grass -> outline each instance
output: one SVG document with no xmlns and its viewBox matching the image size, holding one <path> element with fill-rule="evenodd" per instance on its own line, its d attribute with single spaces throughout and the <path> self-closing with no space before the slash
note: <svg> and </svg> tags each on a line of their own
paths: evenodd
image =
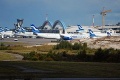
<svg viewBox="0 0 120 80">
<path fill-rule="evenodd" d="M 0 55 L 0 61 L 7 60 L 14 60 L 16 58 L 10 54 L 9 54 L 5 52 L 2 52 L 1 50 Z"/>
<path fill-rule="evenodd" d="M 26 47 L 23 45 L 23 43 L 16 42 L 16 43 L 14 42 L 14 43 L 11 42 L 11 43 L 10 42 L 3 42 L 4 45 L 11 45 L 11 46 L 9 46 L 8 50 L 0 50 L 0 62 L 1 60 L 6 60 L 6 59 L 9 60 L 10 59 L 11 61 L 12 57 L 15 57 L 10 55 L 10 54 L 7 54 L 7 53 L 20 54 L 21 56 L 22 54 L 30 53 L 31 51 L 36 51 L 38 53 L 46 54 L 47 52 L 53 48 L 53 46 L 50 46 L 50 45 L 43 45 L 43 46 L 38 46 L 36 47 L 34 46 L 34 47 Z M 12 45 L 11 44 L 12 44 Z M 13 46 L 14 45 L 14 46 Z"/>
<path fill-rule="evenodd" d="M 87 62 L 67 62 L 47 61 L 49 62 L 43 61 L 38 61 L 34 62 L 30 61 L 1 61 L 2 60 L 10 60 L 15 58 L 9 54 L 8 53 L 8 52 L 13 53 L 23 54 L 31 52 L 31 51 L 44 52 L 46 53 L 54 47 L 52 46 L 47 45 L 36 47 L 28 47 L 18 46 L 22 43 L 5 43 L 7 46 L 7 44 L 11 44 L 15 45 L 16 44 L 20 44 L 10 48 L 12 49 L 10 50 L 0 50 L 0 79 L 2 77 L 9 77 L 13 76 L 27 77 L 25 76 L 33 77 L 52 78 L 50 77 L 57 78 L 120 78 L 120 63 L 105 63 Z M 22 67 L 28 69 L 34 69 L 42 71 L 43 72 L 24 72 L 24 70 L 19 67 Z M 77 53 L 77 51 L 73 51 L 68 50 L 68 52 L 72 54 L 73 53 Z M 56 51 L 60 51 L 62 50 L 58 50 Z"/>
<path fill-rule="evenodd" d="M 21 76 L 26 75 L 26 73 L 21 71 L 18 67 L 14 67 L 13 69 L 13 66 L 21 66 L 26 68 L 35 69 L 42 71 L 53 71 L 51 72 L 41 72 L 27 73 L 27 76 L 32 75 L 30 76 L 42 77 L 44 78 L 49 77 L 58 78 L 62 77 L 67 78 L 84 78 L 82 77 L 87 78 L 120 78 L 120 63 L 104 63 L 88 62 L 43 62 L 45 61 L 41 62 L 36 62 L 26 61 L 28 62 L 22 61 L 18 61 L 20 62 L 15 61 L 13 62 L 0 62 L 0 74 L 4 74 L 11 73 L 11 75 L 15 76 L 16 74 L 23 75 Z"/>
<path fill-rule="evenodd" d="M 6 45 L 21 45 L 25 46 L 29 44 L 27 44 L 22 42 L 0 42 Z"/>
</svg>

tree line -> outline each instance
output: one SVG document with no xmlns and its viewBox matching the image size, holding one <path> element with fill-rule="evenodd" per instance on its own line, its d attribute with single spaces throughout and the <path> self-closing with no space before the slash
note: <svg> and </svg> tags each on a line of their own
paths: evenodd
<svg viewBox="0 0 120 80">
<path fill-rule="evenodd" d="M 60 43 L 54 46 L 52 50 L 51 50 L 46 54 L 41 54 L 34 51 L 31 52 L 27 54 L 24 54 L 24 60 L 31 60 L 38 61 L 36 60 L 45 61 L 69 61 L 84 62 L 114 62 L 119 63 L 120 61 L 120 50 L 118 49 L 108 48 L 110 49 L 104 49 L 100 48 L 95 50 L 93 55 L 89 54 L 90 50 L 91 51 L 93 50 L 87 47 L 87 43 L 76 43 L 73 45 L 67 41 L 61 41 Z M 77 53 L 75 54 L 68 54 L 70 53 L 66 50 L 77 50 Z M 64 49 L 64 51 L 56 51 L 58 50 L 62 50 L 60 49 Z"/>
<path fill-rule="evenodd" d="M 39 53 L 36 51 L 32 51 L 28 53 L 22 54 L 24 56 L 23 60 L 26 60 L 39 61 L 37 60 L 42 61 L 69 61 L 84 62 L 114 62 L 119 63 L 120 61 L 120 49 L 112 49 L 114 48 L 104 49 L 100 48 L 98 49 L 94 49 L 88 48 L 87 43 L 74 43 L 73 46 L 70 42 L 66 41 L 61 41 L 60 43 L 54 46 L 52 50 L 48 51 L 48 53 L 47 54 Z M 11 50 L 11 46 L 9 45 L 5 45 L 4 43 L 0 43 L 0 50 Z M 73 54 L 70 54 L 68 50 L 75 51 L 73 50 L 77 51 Z M 23 47 L 21 46 L 16 46 L 19 48 L 24 49 L 20 47 Z M 94 54 L 89 54 L 92 53 Z"/>
</svg>

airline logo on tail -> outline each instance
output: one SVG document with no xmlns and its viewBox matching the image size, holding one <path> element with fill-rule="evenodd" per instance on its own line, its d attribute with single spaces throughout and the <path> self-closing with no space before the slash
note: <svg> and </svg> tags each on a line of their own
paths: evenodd
<svg viewBox="0 0 120 80">
<path fill-rule="evenodd" d="M 22 33 L 25 33 L 27 31 L 23 28 L 21 28 Z"/>
<path fill-rule="evenodd" d="M 27 31 L 23 28 L 21 27 L 15 31 L 17 31 L 17 33 L 20 32 L 25 33 Z"/>
<path fill-rule="evenodd" d="M 90 35 L 90 39 L 91 38 L 97 37 L 96 36 L 91 29 L 88 29 Z"/>
<path fill-rule="evenodd" d="M 79 30 L 76 30 L 77 32 L 85 30 L 81 27 L 83 26 L 77 25 Z"/>
<path fill-rule="evenodd" d="M 10 28 L 9 30 L 6 26 L 4 30 L 5 32 L 10 30 Z"/>
<path fill-rule="evenodd" d="M 80 31 L 81 30 L 85 30 L 81 27 L 83 26 L 77 25 Z"/>
<path fill-rule="evenodd" d="M 34 24 L 31 24 L 32 31 L 34 34 L 39 33 L 41 32 L 36 28 Z"/>
<path fill-rule="evenodd" d="M 0 32 L 3 32 L 4 30 L 4 29 L 0 27 Z"/>
<path fill-rule="evenodd" d="M 107 32 L 107 36 L 111 36 L 111 33 L 109 32 Z"/>
</svg>

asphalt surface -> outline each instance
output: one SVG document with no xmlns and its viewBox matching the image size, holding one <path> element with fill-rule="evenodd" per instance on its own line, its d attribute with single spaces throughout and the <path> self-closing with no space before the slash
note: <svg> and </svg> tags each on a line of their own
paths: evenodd
<svg viewBox="0 0 120 80">
<path fill-rule="evenodd" d="M 51 39 L 37 38 L 5 38 L 2 40 L 0 40 L 0 42 L 19 42 L 25 43 L 31 45 L 39 45 L 47 43 L 50 43 L 54 41 L 58 41 L 55 39 Z M 15 40 L 15 39 L 19 39 L 16 41 Z"/>
</svg>

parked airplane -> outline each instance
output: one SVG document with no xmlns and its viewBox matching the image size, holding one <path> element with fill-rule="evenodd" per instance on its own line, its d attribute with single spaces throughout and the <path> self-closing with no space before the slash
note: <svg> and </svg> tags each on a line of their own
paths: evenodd
<svg viewBox="0 0 120 80">
<path fill-rule="evenodd" d="M 83 28 L 81 27 L 83 26 L 77 25 L 79 30 L 77 30 L 75 31 L 79 33 L 74 33 L 70 34 L 72 33 L 67 34 L 69 33 L 61 34 L 60 35 L 63 40 L 72 40 L 76 39 L 89 38 L 89 34 L 85 32 Z"/>
<path fill-rule="evenodd" d="M 48 38 L 51 39 L 49 38 L 54 39 L 60 39 L 60 34 L 58 33 L 42 33 L 33 25 L 35 24 L 31 24 L 31 26 L 33 33 L 39 37 L 46 38 Z"/>
<path fill-rule="evenodd" d="M 0 36 L 2 40 L 4 37 L 5 36 L 1 33 L 5 30 L 1 27 L 0 28 Z"/>
<path fill-rule="evenodd" d="M 90 38 L 99 38 L 107 36 L 111 36 L 112 35 L 108 32 L 104 33 L 98 32 L 94 32 L 90 29 L 88 29 Z"/>
<path fill-rule="evenodd" d="M 78 26 L 79 30 L 75 30 L 81 33 L 74 33 L 70 34 L 66 33 L 64 34 L 60 34 L 61 38 L 64 40 L 71 40 L 78 39 L 89 38 L 89 37 L 88 33 L 83 32 L 81 32 L 85 30 L 79 25 Z"/>
<path fill-rule="evenodd" d="M 33 38 L 37 36 L 32 33 L 34 32 L 28 32 L 23 28 L 21 27 L 15 31 L 15 36 L 28 37 L 33 37 Z"/>
<path fill-rule="evenodd" d="M 6 38 L 11 37 L 13 37 L 14 33 L 13 35 L 13 31 L 9 30 L 6 26 L 5 29 L 1 28 L 0 29 L 0 33 L 4 39 L 5 36 Z"/>
</svg>

